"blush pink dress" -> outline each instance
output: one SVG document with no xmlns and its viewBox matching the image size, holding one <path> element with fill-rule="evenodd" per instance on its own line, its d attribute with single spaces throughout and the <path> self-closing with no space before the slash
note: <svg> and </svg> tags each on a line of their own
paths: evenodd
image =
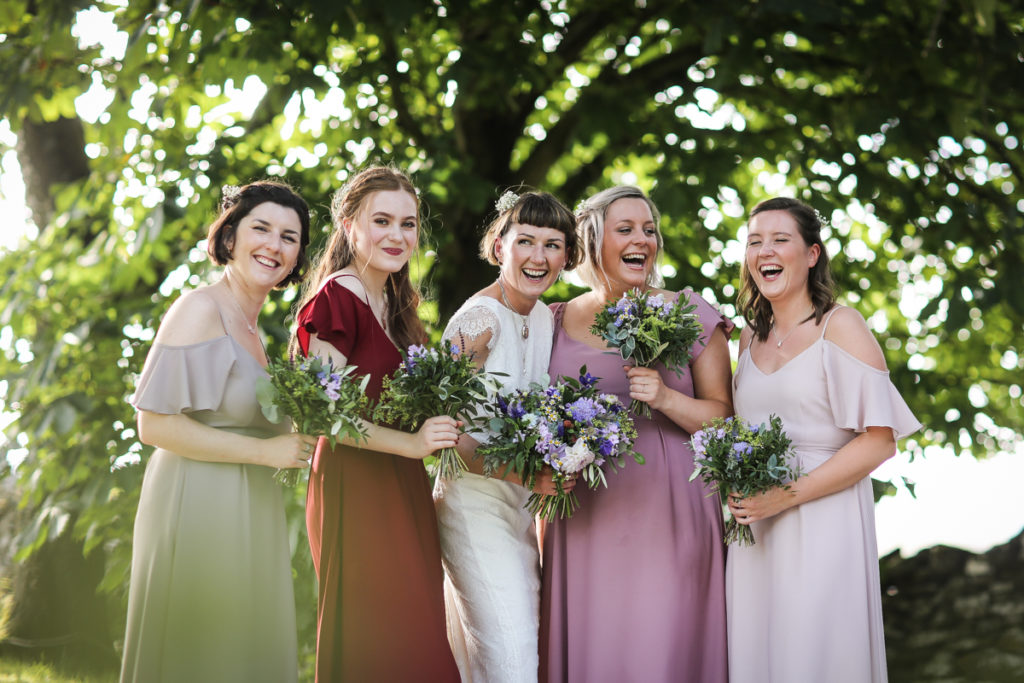
<svg viewBox="0 0 1024 683">
<path fill-rule="evenodd" d="M 887 680 L 872 486 L 867 476 L 853 486 L 752 525 L 755 546 L 729 546 L 727 569 L 730 680 L 734 683 L 878 682 Z M 755 365 L 747 349 L 740 356 L 734 380 L 734 405 L 738 416 L 755 423 L 767 422 L 771 414 L 778 415 L 793 443 L 796 459 L 804 473 L 812 471 L 869 426 L 891 427 L 897 440 L 921 427 L 889 379 L 889 374 L 866 365 L 823 337 L 828 318 L 817 341 L 774 373 L 765 374 Z"/>
</svg>

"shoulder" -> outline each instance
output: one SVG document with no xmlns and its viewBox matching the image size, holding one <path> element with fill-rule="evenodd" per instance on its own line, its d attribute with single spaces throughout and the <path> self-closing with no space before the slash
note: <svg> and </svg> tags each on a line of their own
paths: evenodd
<svg viewBox="0 0 1024 683">
<path fill-rule="evenodd" d="M 741 329 L 739 343 L 739 352 L 741 355 L 743 351 L 749 347 L 753 338 L 753 330 L 749 325 Z"/>
<path fill-rule="evenodd" d="M 500 319 L 496 312 L 497 302 L 487 296 L 475 296 L 464 303 L 451 318 L 446 327 L 444 335 L 447 338 L 456 333 L 460 333 L 475 337 L 479 336 L 485 332 L 497 332 L 500 328 Z"/>
<path fill-rule="evenodd" d="M 846 306 L 837 306 L 831 314 L 824 334 L 824 338 L 864 363 L 883 371 L 887 370 L 884 356 L 875 336 L 871 331 L 862 315 L 854 309 Z"/>
<path fill-rule="evenodd" d="M 174 302 L 163 319 L 158 330 L 155 341 L 166 345 L 179 346 L 203 342 L 226 334 L 217 298 L 212 287 L 208 286 L 185 293 Z"/>
<path fill-rule="evenodd" d="M 352 274 L 342 272 L 338 273 L 332 274 L 324 288 L 332 288 L 338 290 L 344 290 L 351 293 L 361 301 L 366 301 L 367 297 L 367 293 L 364 285 L 360 278 Z"/>
</svg>

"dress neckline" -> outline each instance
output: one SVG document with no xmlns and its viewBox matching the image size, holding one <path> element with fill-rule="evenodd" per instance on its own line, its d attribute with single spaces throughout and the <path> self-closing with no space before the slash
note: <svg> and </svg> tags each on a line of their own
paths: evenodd
<svg viewBox="0 0 1024 683">
<path fill-rule="evenodd" d="M 212 344 L 223 341 L 226 338 L 233 342 L 237 345 L 240 351 L 262 369 L 266 371 L 266 367 L 254 356 L 233 336 L 229 333 L 225 332 L 217 336 L 202 341 L 185 344 L 167 344 L 163 342 L 154 341 L 154 346 L 158 346 L 169 349 L 186 349 L 199 347 Z"/>
<path fill-rule="evenodd" d="M 361 305 L 368 311 L 377 328 L 383 333 L 385 337 L 396 351 L 401 355 L 402 351 L 391 337 L 378 319 L 372 308 L 367 301 L 365 301 L 352 290 L 337 282 L 337 275 L 327 281 L 332 282 L 350 295 Z M 358 278 L 362 282 L 356 275 L 349 273 L 344 273 L 340 274 Z"/>
<path fill-rule="evenodd" d="M 766 372 L 760 368 L 750 353 L 750 345 L 743 351 L 747 356 L 750 363 L 760 374 L 766 377 L 772 376 L 780 372 L 809 352 L 814 347 L 825 340 L 823 334 L 801 351 L 773 371 L 771 372 Z"/>
</svg>

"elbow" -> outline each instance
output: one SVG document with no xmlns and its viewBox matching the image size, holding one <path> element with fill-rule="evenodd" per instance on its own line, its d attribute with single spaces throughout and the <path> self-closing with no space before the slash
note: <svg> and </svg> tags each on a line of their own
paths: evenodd
<svg viewBox="0 0 1024 683">
<path fill-rule="evenodd" d="M 139 441 L 148 446 L 156 446 L 156 429 L 155 422 L 159 420 L 159 416 L 144 410 L 137 411 L 136 420 Z"/>
</svg>

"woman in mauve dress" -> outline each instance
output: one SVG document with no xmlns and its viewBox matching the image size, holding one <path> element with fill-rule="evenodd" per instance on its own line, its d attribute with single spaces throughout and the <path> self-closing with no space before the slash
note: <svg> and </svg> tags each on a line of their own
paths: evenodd
<svg viewBox="0 0 1024 683">
<path fill-rule="evenodd" d="M 777 487 L 759 495 L 731 500 L 729 507 L 739 523 L 751 525 L 755 546 L 730 546 L 727 567 L 727 595 L 731 682 L 738 683 L 882 682 L 887 679 L 872 488 L 869 473 L 895 453 L 895 441 L 921 427 L 890 380 L 882 351 L 862 316 L 853 309 L 836 305 L 818 214 L 810 207 L 789 197 L 763 201 L 750 214 L 739 307 L 749 324 L 742 332 L 735 381 L 736 415 L 755 423 L 766 422 L 773 413 L 781 418 L 802 473 L 787 489 Z"/>
<path fill-rule="evenodd" d="M 662 242 L 655 205 L 640 189 L 620 185 L 590 197 L 576 213 L 583 260 L 577 271 L 592 290 L 564 304 L 556 304 L 550 376 L 575 376 L 582 365 L 601 379 L 598 387 L 628 403 L 631 397 L 649 403 L 653 418 L 635 417 L 639 435 L 633 447 L 647 459 L 643 465 L 632 462 L 609 476 L 607 490 L 576 486 L 581 508 L 570 518 L 549 524 L 544 536 L 540 647 L 542 681 L 588 683 L 632 681 L 725 683 L 727 677 L 722 520 L 719 502 L 700 481 L 688 481 L 694 467 L 689 435 L 711 418 L 732 415 L 730 357 L 726 338 L 733 325 L 695 292 L 687 292 L 704 329 L 691 351 L 692 359 L 679 376 L 658 363 L 650 368 L 628 366 L 589 330 L 599 309 L 634 287 L 674 299 L 678 294 L 654 288 Z"/>
<path fill-rule="evenodd" d="M 306 467 L 316 440 L 265 420 L 256 398 L 256 381 L 265 376 L 266 358 L 256 320 L 270 290 L 301 280 L 309 236 L 309 211 L 304 200 L 280 182 L 258 182 L 226 189 L 220 216 L 209 229 L 208 250 L 213 262 L 225 268 L 219 282 L 190 291 L 175 301 L 162 321 L 132 399 L 138 411 L 139 440 L 156 447 L 146 467 L 134 529 L 132 567 L 121 681 L 142 683 L 212 681 L 231 683 L 286 683 L 298 679 L 296 631 L 288 535 L 280 486 L 272 479 L 275 469 Z"/>
<path fill-rule="evenodd" d="M 340 681 L 459 681 L 459 674 L 447 640 L 439 539 L 429 481 L 421 460 L 437 449 L 456 446 L 459 426 L 454 419 L 442 416 L 428 419 L 415 434 L 367 423 L 368 439 L 357 444 L 347 440 L 332 449 L 325 437 L 320 439 L 314 455 L 307 496 L 307 531 L 319 584 L 316 680 L 325 683 Z M 336 366 L 356 365 L 359 375 L 370 375 L 367 396 L 378 399 L 384 378 L 395 371 L 403 358 L 398 350 L 427 340 L 416 311 L 420 299 L 409 278 L 409 261 L 418 243 L 419 207 L 415 189 L 404 173 L 375 165 L 355 175 L 332 201 L 334 232 L 298 307 L 296 340 L 301 354 L 333 359 Z"/>
</svg>

